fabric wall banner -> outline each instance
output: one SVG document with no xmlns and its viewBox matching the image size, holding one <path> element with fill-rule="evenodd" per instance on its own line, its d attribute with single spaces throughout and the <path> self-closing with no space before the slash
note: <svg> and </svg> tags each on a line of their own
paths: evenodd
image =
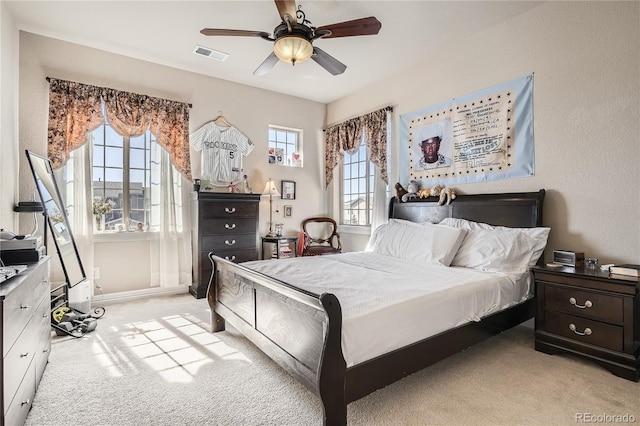
<svg viewBox="0 0 640 426">
<path fill-rule="evenodd" d="M 399 182 L 406 186 L 410 180 L 416 180 L 425 186 L 476 182 L 533 176 L 535 171 L 533 128 L 533 74 L 507 82 L 430 107 L 400 116 Z"/>
</svg>

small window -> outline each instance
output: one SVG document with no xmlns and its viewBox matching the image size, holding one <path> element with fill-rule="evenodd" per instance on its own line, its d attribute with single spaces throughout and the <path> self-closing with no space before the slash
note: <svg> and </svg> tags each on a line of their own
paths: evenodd
<svg viewBox="0 0 640 426">
<path fill-rule="evenodd" d="M 302 130 L 270 125 L 268 133 L 268 158 L 269 164 L 283 165 L 293 167 L 302 167 Z"/>
<path fill-rule="evenodd" d="M 345 225 L 356 225 L 367 226 L 371 225 L 372 218 L 374 179 L 374 165 L 369 159 L 368 151 L 363 138 L 358 149 L 354 154 L 344 153 L 344 157 L 342 171 L 343 180 L 342 185 L 342 197 L 343 203 L 341 223 Z"/>
</svg>

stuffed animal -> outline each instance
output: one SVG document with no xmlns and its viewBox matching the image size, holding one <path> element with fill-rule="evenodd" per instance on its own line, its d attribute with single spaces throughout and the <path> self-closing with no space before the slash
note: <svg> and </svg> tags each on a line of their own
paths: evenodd
<svg viewBox="0 0 640 426">
<path fill-rule="evenodd" d="M 439 197 L 438 205 L 442 205 L 445 204 L 445 200 L 447 205 L 454 199 L 456 198 L 456 192 L 452 188 L 448 188 L 438 185 L 431 188 L 427 188 L 421 189 L 418 193 L 419 198 L 427 198 L 431 196 L 435 196 Z"/>
<path fill-rule="evenodd" d="M 406 202 L 410 200 L 410 199 L 418 197 L 418 191 L 420 190 L 418 181 L 414 180 L 411 180 L 407 188 L 408 192 L 402 196 L 401 201 Z"/>
<path fill-rule="evenodd" d="M 408 192 L 399 182 L 395 184 L 396 194 L 398 200 L 403 200 L 404 195 L 408 193 Z"/>
</svg>

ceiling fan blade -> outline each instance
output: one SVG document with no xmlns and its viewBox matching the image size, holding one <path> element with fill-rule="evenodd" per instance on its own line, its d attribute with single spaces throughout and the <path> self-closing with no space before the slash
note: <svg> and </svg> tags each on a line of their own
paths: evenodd
<svg viewBox="0 0 640 426">
<path fill-rule="evenodd" d="M 333 75 L 338 75 L 344 73 L 347 67 L 342 63 L 318 47 L 313 47 L 313 55 L 310 57 L 317 63 Z"/>
<path fill-rule="evenodd" d="M 256 37 L 269 38 L 270 34 L 265 32 L 259 31 L 244 30 L 224 29 L 219 29 L 205 28 L 200 31 L 201 34 L 208 36 L 251 36 Z"/>
<path fill-rule="evenodd" d="M 267 74 L 275 65 L 279 60 L 279 58 L 274 54 L 276 53 L 272 52 L 271 53 L 263 62 L 254 72 L 253 74 L 257 76 L 261 76 Z"/>
<path fill-rule="evenodd" d="M 330 35 L 320 36 L 323 38 L 332 38 L 378 34 L 382 24 L 374 17 L 368 17 L 324 26 L 316 28 L 316 31 L 321 33 L 326 30 L 332 31 Z"/>
<path fill-rule="evenodd" d="M 290 15 L 292 19 L 291 22 L 296 24 L 297 20 L 296 9 L 296 5 L 295 0 L 274 0 L 275 2 L 282 21 L 286 21 L 285 15 Z"/>
</svg>

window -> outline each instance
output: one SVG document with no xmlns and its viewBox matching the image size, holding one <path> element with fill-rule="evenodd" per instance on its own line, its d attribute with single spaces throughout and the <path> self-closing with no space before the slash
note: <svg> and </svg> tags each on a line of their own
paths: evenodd
<svg viewBox="0 0 640 426">
<path fill-rule="evenodd" d="M 127 231 L 156 230 L 154 224 L 159 220 L 151 214 L 159 209 L 152 209 L 152 200 L 159 199 L 160 149 L 156 142 L 155 137 L 149 130 L 137 137 L 124 137 L 115 132 L 107 123 L 93 131 L 92 190 L 94 200 L 112 201 L 112 209 L 105 214 L 104 231 Z"/>
<path fill-rule="evenodd" d="M 294 167 L 302 167 L 302 130 L 269 125 L 268 133 L 269 163 Z"/>
<path fill-rule="evenodd" d="M 369 159 L 368 151 L 363 138 L 358 149 L 354 154 L 344 153 L 342 173 L 343 178 L 342 187 L 342 195 L 343 203 L 341 223 L 345 225 L 361 225 L 366 226 L 371 225 L 372 218 L 374 180 L 374 165 Z"/>
</svg>

